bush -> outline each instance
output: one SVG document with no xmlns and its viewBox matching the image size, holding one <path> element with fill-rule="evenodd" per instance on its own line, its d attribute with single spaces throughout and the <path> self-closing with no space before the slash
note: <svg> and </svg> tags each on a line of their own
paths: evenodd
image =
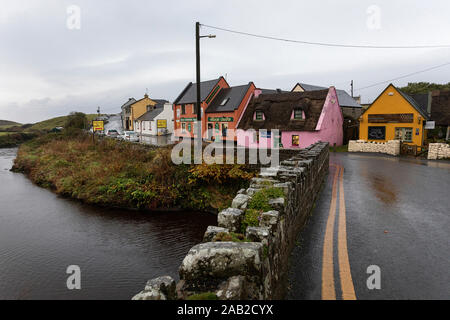
<svg viewBox="0 0 450 320">
<path fill-rule="evenodd" d="M 284 198 L 285 196 L 283 191 L 281 188 L 269 187 L 271 188 L 266 188 L 259 191 L 255 193 L 249 203 L 248 208 L 251 209 L 255 209 L 264 212 L 272 210 L 272 208 L 269 204 L 269 200 L 271 199 L 280 198 Z"/>
<path fill-rule="evenodd" d="M 241 232 L 245 233 L 248 226 L 255 227 L 259 226 L 260 217 L 262 212 L 264 212 L 262 210 L 252 209 L 247 209 L 245 212 L 243 220 L 241 224 Z"/>
</svg>

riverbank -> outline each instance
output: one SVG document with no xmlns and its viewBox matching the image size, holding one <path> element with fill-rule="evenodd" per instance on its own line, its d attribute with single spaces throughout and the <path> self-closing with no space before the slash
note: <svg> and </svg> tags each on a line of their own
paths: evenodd
<svg viewBox="0 0 450 320">
<path fill-rule="evenodd" d="M 69 136 L 62 133 L 52 133 L 21 144 L 12 170 L 25 173 L 36 185 L 50 189 L 60 195 L 80 200 L 86 203 L 103 206 L 155 211 L 173 209 L 212 211 L 216 212 L 230 205 L 234 195 L 240 188 L 248 186 L 248 182 L 256 173 L 244 165 L 174 165 L 171 160 L 171 146 L 163 147 L 154 147 L 129 143 L 112 139 L 101 139 L 94 144 L 90 135 L 82 134 Z"/>
</svg>

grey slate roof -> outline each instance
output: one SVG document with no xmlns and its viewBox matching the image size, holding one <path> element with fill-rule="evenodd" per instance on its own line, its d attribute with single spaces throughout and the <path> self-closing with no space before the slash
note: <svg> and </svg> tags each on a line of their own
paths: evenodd
<svg viewBox="0 0 450 320">
<path fill-rule="evenodd" d="M 156 117 L 164 111 L 164 108 L 162 107 L 157 107 L 151 111 L 147 112 L 137 119 L 137 121 L 153 121 L 155 118 Z"/>
<path fill-rule="evenodd" d="M 425 94 L 417 94 L 411 95 L 411 98 L 417 102 L 423 112 L 428 115 L 428 107 L 429 101 L 431 104 L 430 98 L 431 98 L 429 94 L 427 93 L 423 93 Z"/>
<path fill-rule="evenodd" d="M 252 83 L 248 83 L 250 84 L 221 89 L 217 95 L 206 110 L 206 113 L 229 112 L 232 112 L 238 108 Z M 226 99 L 228 99 L 227 103 L 222 106 L 221 103 Z"/>
<path fill-rule="evenodd" d="M 175 105 L 196 103 L 196 83 L 190 82 L 187 86 L 174 102 Z M 207 81 L 200 82 L 201 94 L 201 101 L 204 101 L 213 89 L 217 84 L 221 78 Z"/>
<path fill-rule="evenodd" d="M 155 99 L 149 98 L 153 101 L 156 102 L 157 105 L 162 105 L 169 102 L 168 100 L 162 99 Z"/>
<path fill-rule="evenodd" d="M 124 104 L 123 104 L 121 108 L 124 109 L 124 108 L 133 104 L 138 101 L 135 100 L 137 99 L 131 98 Z"/>
<path fill-rule="evenodd" d="M 258 88 L 258 90 L 261 90 L 261 94 L 269 94 L 286 93 L 290 91 L 284 91 L 280 89 L 266 89 Z"/>
<path fill-rule="evenodd" d="M 339 104 L 342 107 L 361 108 L 363 107 L 344 90 L 338 89 L 336 89 L 337 94 L 338 98 Z M 306 91 L 314 91 L 327 89 L 329 88 L 319 86 L 301 83 L 297 83 Z"/>
<path fill-rule="evenodd" d="M 425 110 L 421 104 L 420 104 L 413 98 L 409 95 L 403 92 L 397 88 L 397 89 L 404 98 L 420 113 L 426 118 L 424 119 L 428 119 L 427 108 L 426 106 L 425 108 Z"/>
</svg>

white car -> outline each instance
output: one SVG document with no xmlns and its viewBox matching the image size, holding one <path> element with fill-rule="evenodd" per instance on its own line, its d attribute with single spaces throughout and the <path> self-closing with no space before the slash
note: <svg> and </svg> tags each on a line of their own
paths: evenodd
<svg viewBox="0 0 450 320">
<path fill-rule="evenodd" d="M 124 140 L 132 142 L 139 142 L 139 138 L 136 132 L 132 131 L 124 131 L 124 134 L 122 136 L 123 140 Z"/>
</svg>

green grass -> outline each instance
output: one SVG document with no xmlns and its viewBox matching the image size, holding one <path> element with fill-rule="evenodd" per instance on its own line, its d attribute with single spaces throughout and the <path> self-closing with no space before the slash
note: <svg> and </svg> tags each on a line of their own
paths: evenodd
<svg viewBox="0 0 450 320">
<path fill-rule="evenodd" d="M 0 128 L 3 129 L 14 126 L 19 126 L 22 124 L 12 121 L 4 120 L 0 120 Z"/>
<path fill-rule="evenodd" d="M 187 296 L 187 300 L 218 300 L 218 298 L 216 294 L 212 292 L 205 292 L 207 293 L 195 294 L 188 297 Z"/>
<path fill-rule="evenodd" d="M 31 128 L 33 130 L 50 130 L 56 127 L 64 127 L 66 123 L 68 116 L 60 116 L 62 117 L 57 117 L 42 121 L 34 124 Z M 89 122 L 90 122 L 97 117 L 97 114 L 86 114 L 87 118 Z"/>
</svg>

